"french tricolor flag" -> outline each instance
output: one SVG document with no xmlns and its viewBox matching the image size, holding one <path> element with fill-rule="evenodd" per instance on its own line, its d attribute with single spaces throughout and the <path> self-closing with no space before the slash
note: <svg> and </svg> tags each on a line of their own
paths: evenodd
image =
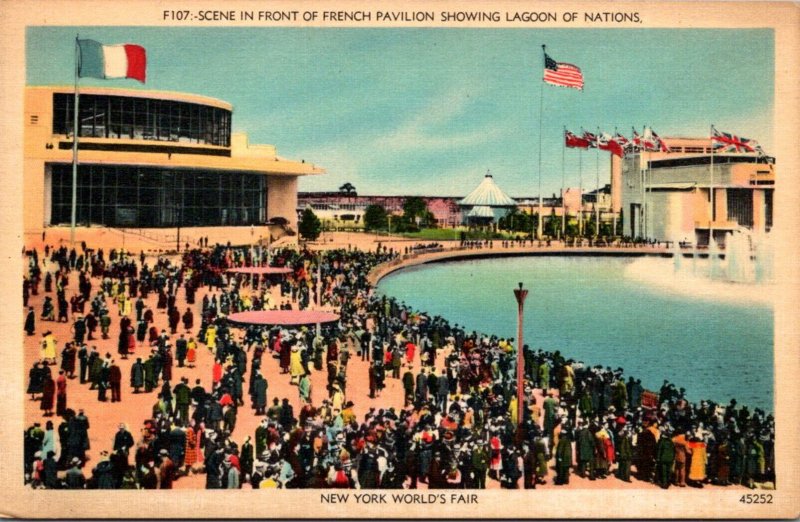
<svg viewBox="0 0 800 522">
<path fill-rule="evenodd" d="M 82 39 L 77 40 L 79 50 L 78 77 L 91 77 L 104 79 L 129 78 L 145 83 L 146 73 L 146 51 L 142 46 L 130 44 L 104 45 L 94 40 Z"/>
</svg>

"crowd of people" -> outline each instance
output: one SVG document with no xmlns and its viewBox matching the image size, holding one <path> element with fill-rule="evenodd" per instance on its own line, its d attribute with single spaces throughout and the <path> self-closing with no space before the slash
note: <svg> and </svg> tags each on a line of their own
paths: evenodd
<svg viewBox="0 0 800 522">
<path fill-rule="evenodd" d="M 370 270 L 397 255 L 383 246 L 372 252 L 356 250 L 266 252 L 220 245 L 188 251 L 178 263 L 161 258 L 152 266 L 126 252 L 93 250 L 46 249 L 41 261 L 36 251 L 30 251 L 23 290 L 25 308 L 30 295 L 38 295 L 43 272 L 45 295 L 55 290 L 58 303 L 65 301 L 71 273 L 77 272 L 79 285 L 71 312 L 73 325 L 59 357 L 58 342 L 49 330 L 42 331 L 42 356 L 30 370 L 28 393 L 40 402 L 45 415 L 62 418 L 56 432 L 50 419 L 44 430 L 36 422 L 25 431 L 25 478 L 35 488 L 170 488 L 185 475 L 203 472 L 208 489 L 287 488 L 485 488 L 490 480 L 505 488 L 532 488 L 548 482 L 564 486 L 575 475 L 593 480 L 638 480 L 666 487 L 774 483 L 774 418 L 770 413 L 735 403 L 688 402 L 684 391 L 667 382 L 654 394 L 620 368 L 584 365 L 557 352 L 524 346 L 525 373 L 523 419 L 518 418 L 515 340 L 467 330 L 440 317 L 426 315 L 376 291 L 367 281 Z M 120 400 L 121 367 L 109 351 L 103 355 L 90 343 L 96 337 L 118 336 L 117 357 L 138 355 L 130 370 L 132 392 L 153 394 L 155 402 L 145 424 L 131 429 L 123 424 L 98 462 L 87 462 L 89 422 L 84 412 L 68 409 L 66 390 L 70 377 L 98 391 L 98 399 Z M 321 328 L 237 327 L 226 316 L 244 310 L 307 308 L 311 306 L 333 307 L 341 317 L 337 323 Z M 379 397 L 389 378 L 401 383 L 404 397 L 356 416 L 355 406 L 361 398 L 350 392 L 352 379 L 368 381 L 370 397 Z M 211 386 L 172 377 L 174 364 L 192 366 L 200 349 L 214 358 Z M 266 263 L 293 269 L 285 278 L 261 282 L 226 274 L 228 268 Z M 288 379 L 298 387 L 297 412 L 288 397 L 270 397 L 268 380 Z M 25 331 L 34 336 L 38 322 L 56 320 L 45 299 L 39 316 L 28 308 Z M 253 434 L 237 429 L 237 417 L 248 407 L 262 420 Z M 169 323 L 159 330 L 147 304 L 152 293 Z M 312 391 L 310 375 L 322 371 L 327 377 L 325 389 Z M 367 363 L 367 375 L 348 372 L 355 357 Z M 189 308 L 181 315 L 175 303 L 181 290 Z M 281 373 L 266 371 L 270 357 L 276 359 Z"/>
</svg>

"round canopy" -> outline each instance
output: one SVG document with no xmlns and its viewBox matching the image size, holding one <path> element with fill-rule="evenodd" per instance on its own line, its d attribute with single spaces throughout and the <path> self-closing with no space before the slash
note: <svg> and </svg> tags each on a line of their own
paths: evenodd
<svg viewBox="0 0 800 522">
<path fill-rule="evenodd" d="M 264 266 L 260 267 L 242 267 L 227 269 L 226 272 L 230 273 L 254 275 L 262 275 L 285 274 L 292 273 L 293 269 L 286 267 L 281 267 Z"/>
<path fill-rule="evenodd" d="M 228 320 L 235 323 L 256 325 L 295 326 L 334 322 L 339 320 L 339 315 L 334 313 L 316 310 L 269 310 L 267 311 L 248 311 L 231 314 L 227 316 Z"/>
</svg>

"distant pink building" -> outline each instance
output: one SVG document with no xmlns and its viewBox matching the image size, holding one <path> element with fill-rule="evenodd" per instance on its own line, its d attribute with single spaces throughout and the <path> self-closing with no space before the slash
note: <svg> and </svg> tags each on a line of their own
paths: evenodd
<svg viewBox="0 0 800 522">
<path fill-rule="evenodd" d="M 300 212 L 308 206 L 321 209 L 329 209 L 334 208 L 343 212 L 348 211 L 362 212 L 370 205 L 381 205 L 388 213 L 397 215 L 402 214 L 404 201 L 409 197 L 404 195 L 390 196 L 347 194 L 340 192 L 299 192 L 298 197 L 298 211 Z M 439 227 L 457 226 L 461 221 L 461 211 L 457 204 L 459 197 L 418 196 L 427 203 L 428 210 L 432 213 Z"/>
</svg>

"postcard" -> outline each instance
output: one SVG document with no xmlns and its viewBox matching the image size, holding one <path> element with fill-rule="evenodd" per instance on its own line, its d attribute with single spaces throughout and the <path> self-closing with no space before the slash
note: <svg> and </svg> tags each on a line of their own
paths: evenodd
<svg viewBox="0 0 800 522">
<path fill-rule="evenodd" d="M 798 516 L 797 290 L 798 162 L 797 132 L 800 11 L 790 2 L 382 2 L 121 2 L 11 0 L 2 4 L 2 202 L 6 344 L 2 372 L 2 514 L 22 518 L 785 518 Z"/>
</svg>

